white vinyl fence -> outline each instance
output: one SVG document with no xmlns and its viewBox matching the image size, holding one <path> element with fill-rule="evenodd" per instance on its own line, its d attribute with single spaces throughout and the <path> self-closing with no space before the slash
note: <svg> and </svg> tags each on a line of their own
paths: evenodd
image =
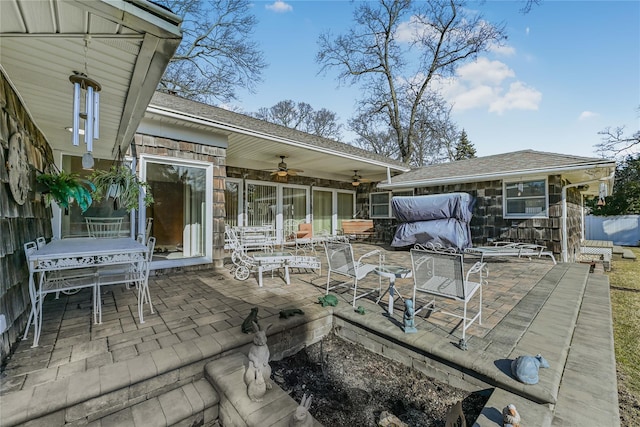
<svg viewBox="0 0 640 427">
<path fill-rule="evenodd" d="M 601 216 L 596 216 L 588 215 L 585 219 L 585 238 L 588 240 L 611 240 L 615 245 L 626 246 L 638 246 L 640 243 L 640 215 Z"/>
</svg>

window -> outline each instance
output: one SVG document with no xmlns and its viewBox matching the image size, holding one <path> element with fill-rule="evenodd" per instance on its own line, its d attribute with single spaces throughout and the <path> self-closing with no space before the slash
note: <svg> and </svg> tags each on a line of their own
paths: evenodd
<svg viewBox="0 0 640 427">
<path fill-rule="evenodd" d="M 242 198 L 242 181 L 227 178 L 225 182 L 225 215 L 226 213 L 225 222 L 230 226 L 237 226 L 241 224 L 241 214 L 242 210 L 240 205 Z"/>
<path fill-rule="evenodd" d="M 143 178 L 150 186 L 155 202 L 146 209 L 146 218 L 153 218 L 151 234 L 156 238 L 156 252 L 154 259 L 178 260 L 184 258 L 211 257 L 211 219 L 213 167 L 210 163 L 182 160 L 165 157 L 141 156 L 141 169 L 144 173 Z"/>
<path fill-rule="evenodd" d="M 547 184 L 546 179 L 540 179 L 538 180 L 509 182 L 505 181 L 503 185 L 504 203 L 504 218 L 528 218 L 534 216 L 547 216 L 548 207 Z"/>
<path fill-rule="evenodd" d="M 79 237 L 87 235 L 86 217 L 122 217 L 121 235 L 128 236 L 131 234 L 131 216 L 123 209 L 116 209 L 112 199 L 104 199 L 100 201 L 94 200 L 91 206 L 83 214 L 78 206 L 74 203 L 66 210 L 60 210 L 60 222 L 61 228 L 60 237 Z M 77 156 L 67 155 L 63 155 L 62 160 L 62 169 L 73 173 L 77 173 L 81 178 L 88 179 L 92 172 L 91 170 L 86 170 L 82 168 L 82 158 Z M 95 159 L 94 169 L 108 170 L 114 164 L 113 160 Z"/>
<path fill-rule="evenodd" d="M 371 193 L 370 196 L 370 218 L 391 218 L 393 217 L 392 213 L 391 202 L 392 197 L 397 196 L 413 196 L 413 190 L 403 190 L 403 191 Z"/>
</svg>

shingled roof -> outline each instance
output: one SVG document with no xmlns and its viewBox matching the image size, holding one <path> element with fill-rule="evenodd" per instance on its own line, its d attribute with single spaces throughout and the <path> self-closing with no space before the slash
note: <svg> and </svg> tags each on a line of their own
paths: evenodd
<svg viewBox="0 0 640 427">
<path fill-rule="evenodd" d="M 605 159 L 584 157 L 528 150 L 513 152 L 426 166 L 392 177 L 391 185 L 383 183 L 378 186 L 390 188 L 403 186 L 436 185 L 442 183 L 471 182 L 485 181 L 502 178 L 508 176 L 559 173 L 567 171 L 594 168 L 598 167 L 615 168 L 615 162 Z"/>
<path fill-rule="evenodd" d="M 150 106 L 156 106 L 174 110 L 181 113 L 210 121 L 213 125 L 217 123 L 226 127 L 233 127 L 258 134 L 268 135 L 297 142 L 302 146 L 311 146 L 344 153 L 358 157 L 388 164 L 407 171 L 407 166 L 401 162 L 348 144 L 317 136 L 262 120 L 253 117 L 195 101 L 157 91 L 150 102 Z"/>
</svg>

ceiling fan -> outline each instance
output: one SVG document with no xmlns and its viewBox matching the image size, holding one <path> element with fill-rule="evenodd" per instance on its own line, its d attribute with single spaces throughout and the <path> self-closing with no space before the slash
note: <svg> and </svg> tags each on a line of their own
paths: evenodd
<svg viewBox="0 0 640 427">
<path fill-rule="evenodd" d="M 368 183 L 372 182 L 370 179 L 362 178 L 362 176 L 358 174 L 358 170 L 354 170 L 354 174 L 352 177 L 352 186 L 356 187 L 360 185 L 362 183 Z"/>
<path fill-rule="evenodd" d="M 277 169 L 270 169 L 271 175 L 276 175 L 280 177 L 295 176 L 299 173 L 305 172 L 303 170 L 291 168 L 288 168 L 287 164 L 284 160 L 287 156 L 282 155 L 278 156 L 282 160 L 278 164 Z"/>
</svg>

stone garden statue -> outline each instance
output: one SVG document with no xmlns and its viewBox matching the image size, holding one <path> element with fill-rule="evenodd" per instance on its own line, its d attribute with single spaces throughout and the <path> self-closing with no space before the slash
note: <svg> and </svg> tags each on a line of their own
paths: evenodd
<svg viewBox="0 0 640 427">
<path fill-rule="evenodd" d="M 510 404 L 503 409 L 503 427 L 520 427 L 521 418 L 519 414 L 516 409 L 515 405 Z"/>
<path fill-rule="evenodd" d="M 520 381 L 525 384 L 537 384 L 539 380 L 538 373 L 540 367 L 544 368 L 548 368 L 549 366 L 548 362 L 539 354 L 535 356 L 520 356 L 512 361 L 511 366 L 512 374 Z"/>
<path fill-rule="evenodd" d="M 266 332 L 271 327 L 271 323 L 262 331 L 257 323 L 253 322 L 253 328 L 256 332 L 251 346 L 249 350 L 248 359 L 249 359 L 243 379 L 247 387 L 247 395 L 252 401 L 261 402 L 267 390 L 273 388 L 270 380 L 271 370 L 269 363 L 270 353 L 267 344 Z"/>
<path fill-rule="evenodd" d="M 405 300 L 404 324 L 404 333 L 416 333 L 417 329 L 415 327 L 413 302 L 410 298 Z"/>
<path fill-rule="evenodd" d="M 309 412 L 312 397 L 313 396 L 309 395 L 308 399 L 306 394 L 304 394 L 300 403 L 296 410 L 292 415 L 289 422 L 289 427 L 313 427 L 313 418 Z"/>
</svg>

